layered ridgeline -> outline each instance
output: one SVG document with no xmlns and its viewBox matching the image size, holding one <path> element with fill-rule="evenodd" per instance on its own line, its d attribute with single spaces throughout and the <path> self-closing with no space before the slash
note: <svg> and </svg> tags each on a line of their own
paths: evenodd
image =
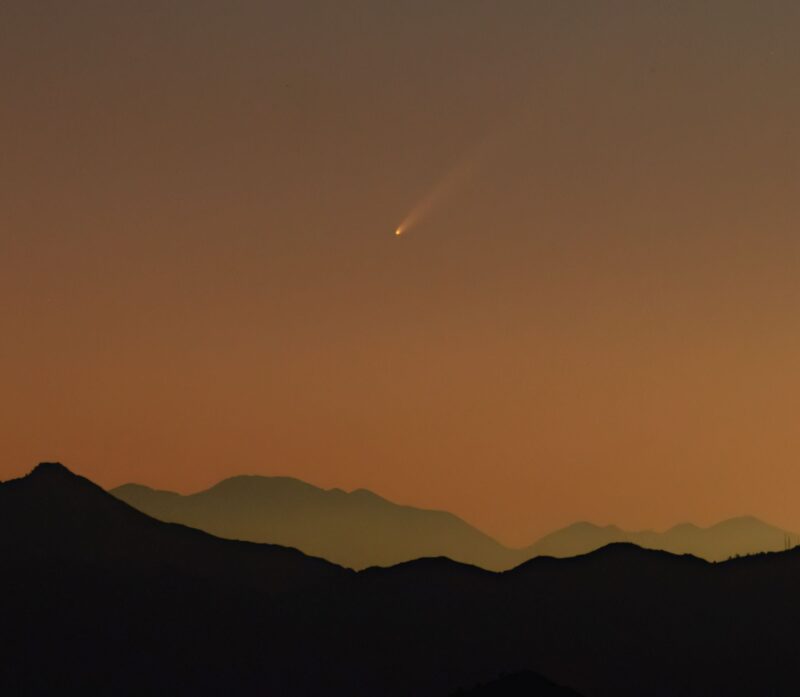
<svg viewBox="0 0 800 697">
<path fill-rule="evenodd" d="M 644 548 L 667 551 L 676 554 L 690 554 L 711 561 L 722 561 L 731 557 L 782 550 L 800 544 L 800 536 L 768 524 L 752 516 L 743 516 L 726 520 L 705 528 L 688 523 L 679 524 L 663 532 L 646 531 L 626 531 L 614 525 L 600 526 L 585 522 L 577 523 L 549 534 L 526 549 L 527 557 L 544 556 L 567 557 L 586 553 L 611 543 L 628 542 Z"/>
<path fill-rule="evenodd" d="M 221 539 L 202 531 L 181 525 L 160 522 L 113 497 L 89 480 L 74 474 L 58 463 L 42 463 L 28 476 L 0 484 L 0 549 L 14 548 L 18 559 L 26 559 L 28 565 L 35 566 L 42 559 L 61 559 L 64 565 L 90 563 L 99 571 L 136 577 L 147 577 L 166 568 L 181 576 L 191 577 L 193 582 L 213 585 L 232 582 L 251 586 L 260 593 L 269 594 L 302 588 L 307 583 L 327 583 L 354 573 L 328 561 L 308 556 L 295 549 L 282 546 Z"/>
<path fill-rule="evenodd" d="M 290 477 L 237 476 L 223 481 L 207 490 L 186 497 L 173 492 L 154 490 L 138 484 L 127 484 L 111 490 L 111 494 L 143 512 L 160 520 L 185 524 L 225 538 L 273 543 L 296 548 L 308 554 L 326 559 L 349 568 L 360 569 L 372 566 L 386 566 L 422 557 L 445 556 L 458 561 L 496 570 L 510 568 L 523 560 L 523 554 L 507 548 L 450 513 L 398 505 L 364 489 L 348 492 L 338 489 L 324 490 Z"/>
<path fill-rule="evenodd" d="M 705 529 L 686 523 L 662 532 L 645 531 L 629 532 L 614 526 L 599 527 L 590 523 L 578 523 L 555 532 L 520 550 L 506 547 L 450 513 L 395 504 L 365 489 L 348 492 L 337 489 L 325 490 L 289 477 L 239 476 L 224 480 L 210 489 L 186 496 L 129 483 L 110 491 L 115 497 L 159 520 L 181 523 L 226 538 L 285 545 L 353 569 L 390 565 L 422 557 L 441 556 L 491 570 L 507 570 L 534 556 L 566 557 L 586 553 L 613 542 L 630 542 L 639 546 L 681 554 L 688 553 L 714 562 L 734 556 L 780 550 L 797 543 L 799 537 L 751 517 L 734 518 Z"/>
<path fill-rule="evenodd" d="M 420 559 L 391 567 L 354 572 L 282 547 L 224 540 L 184 526 L 154 520 L 62 467 L 49 464 L 24 477 L 0 485 L 0 694 L 227 695 L 273 694 L 285 697 L 445 697 L 449 695 L 581 695 L 588 697 L 797 695 L 800 687 L 796 657 L 800 549 L 715 563 L 617 543 L 571 559 L 539 557 L 501 574 L 439 558 Z"/>
</svg>

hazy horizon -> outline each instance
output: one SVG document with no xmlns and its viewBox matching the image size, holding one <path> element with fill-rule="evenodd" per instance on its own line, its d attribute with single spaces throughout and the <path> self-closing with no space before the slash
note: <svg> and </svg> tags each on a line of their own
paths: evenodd
<svg viewBox="0 0 800 697">
<path fill-rule="evenodd" d="M 396 502 L 450 511 L 502 542 L 516 547 L 579 519 L 659 531 L 683 520 L 703 526 L 747 513 L 788 530 L 800 530 L 798 451 L 800 256 L 800 4 L 788 0 L 683 2 L 575 1 L 309 2 L 27 2 L 11 0 L 0 5 L 0 74 L 3 188 L 0 194 L 0 381 L 0 480 L 22 475 L 40 461 L 57 459 L 107 488 L 131 481 L 180 492 L 199 490 L 234 474 L 289 475 L 325 488 L 366 488 Z"/>
<path fill-rule="evenodd" d="M 350 494 L 360 491 L 366 491 L 388 502 L 399 506 L 416 508 L 427 511 L 438 511 L 452 514 L 508 547 L 515 547 L 496 537 L 453 511 L 442 508 L 425 508 L 409 502 L 391 499 L 378 491 L 362 487 L 355 487 L 347 489 L 340 487 L 324 487 L 289 474 L 255 474 L 248 471 L 237 474 L 232 474 L 207 486 L 184 490 L 156 488 L 143 481 L 130 481 L 104 488 L 110 492 L 128 486 L 141 486 L 157 492 L 175 493 L 183 497 L 189 497 L 209 491 L 218 485 L 230 479 L 253 477 L 267 479 L 289 479 L 325 492 L 338 491 Z M 668 524 L 662 528 L 628 528 L 613 520 L 605 521 L 592 520 L 587 518 L 575 518 L 563 528 L 585 524 L 601 528 L 614 527 L 628 533 L 645 532 L 663 533 L 684 525 L 705 529 L 733 520 L 752 519 L 772 525 L 772 521 L 762 519 L 748 512 L 742 512 L 730 517 L 716 520 L 703 525 L 690 520 L 678 520 Z"/>
<path fill-rule="evenodd" d="M 404 501 L 398 501 L 386 496 L 380 492 L 362 487 L 345 488 L 339 487 L 325 487 L 292 475 L 276 474 L 268 475 L 243 472 L 232 474 L 199 488 L 182 490 L 155 487 L 144 481 L 128 481 L 102 488 L 136 507 L 127 495 L 120 496 L 117 490 L 124 490 L 128 487 L 141 488 L 156 493 L 176 494 L 182 498 L 187 499 L 212 492 L 221 484 L 235 479 L 290 480 L 305 488 L 324 493 L 341 492 L 348 495 L 364 491 L 393 506 L 416 509 L 420 511 L 450 514 L 493 541 L 510 550 L 520 551 L 543 541 L 554 534 L 585 526 L 598 530 L 614 529 L 625 535 L 663 535 L 685 527 L 702 532 L 708 531 L 728 523 L 750 521 L 763 524 L 794 537 L 796 533 L 792 530 L 746 512 L 700 524 L 691 520 L 676 520 L 660 528 L 629 528 L 615 520 L 601 521 L 578 517 L 562 525 L 548 530 L 520 543 L 511 543 L 483 528 L 454 511 L 444 508 L 427 507 Z M 16 478 L 25 477 L 39 465 L 11 477 Z M 87 476 L 80 471 L 72 469 L 64 463 L 58 463 L 79 476 Z M 191 521 L 182 521 L 191 527 L 207 528 Z M 223 521 L 228 514 L 222 508 L 219 512 Z M 142 509 L 157 518 L 161 518 L 152 512 Z M 642 544 L 641 540 L 630 540 L 637 544 Z M 43 463 L 57 462 L 53 460 L 47 460 Z M 274 540 L 266 539 L 261 541 L 270 542 Z"/>
</svg>

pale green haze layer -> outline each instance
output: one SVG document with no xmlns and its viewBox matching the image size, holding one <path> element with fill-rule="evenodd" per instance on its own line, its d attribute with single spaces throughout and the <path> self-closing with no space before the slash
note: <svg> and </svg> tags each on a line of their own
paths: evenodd
<svg viewBox="0 0 800 697">
<path fill-rule="evenodd" d="M 188 525 L 221 537 L 288 546 L 354 569 L 376 566 L 387 566 L 422 557 L 441 556 L 493 570 L 507 570 L 534 556 L 566 557 L 586 553 L 613 542 L 631 542 L 641 546 L 680 554 L 687 553 L 716 562 L 737 555 L 780 550 L 798 543 L 798 536 L 747 516 L 726 520 L 705 529 L 685 522 L 664 532 L 643 531 L 629 532 L 612 525 L 602 527 L 583 521 L 551 533 L 525 548 L 508 548 L 451 513 L 399 505 L 362 488 L 348 493 L 340 489 L 325 490 L 290 477 L 238 476 L 224 480 L 208 490 L 186 496 L 130 483 L 111 490 L 113 495 L 145 513 L 160 520 Z"/>
</svg>

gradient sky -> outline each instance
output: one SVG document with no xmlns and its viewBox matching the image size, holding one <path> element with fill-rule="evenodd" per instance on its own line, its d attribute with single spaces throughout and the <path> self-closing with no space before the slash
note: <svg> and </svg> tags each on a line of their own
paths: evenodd
<svg viewBox="0 0 800 697">
<path fill-rule="evenodd" d="M 327 487 L 368 488 L 399 502 L 451 510 L 507 543 L 521 544 L 575 519 L 657 529 L 688 519 L 702 525 L 745 512 L 800 531 L 800 2 L 672 2 L 455 2 L 55 1 L 5 0 L 0 10 L 0 479 L 21 475 L 42 459 L 56 459 L 107 487 L 131 480 L 188 493 L 236 473 L 287 474 Z M 439 189 L 448 189 L 402 238 L 392 234 L 410 210 Z"/>
</svg>

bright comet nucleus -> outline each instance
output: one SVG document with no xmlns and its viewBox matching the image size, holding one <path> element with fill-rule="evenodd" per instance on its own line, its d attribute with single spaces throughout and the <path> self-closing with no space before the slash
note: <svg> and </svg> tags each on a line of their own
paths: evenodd
<svg viewBox="0 0 800 697">
<path fill-rule="evenodd" d="M 461 185 L 470 178 L 475 168 L 477 157 L 486 146 L 481 143 L 435 181 L 428 191 L 410 210 L 394 231 L 395 236 L 403 236 L 411 229 L 426 219 L 435 207 L 444 200 L 456 192 Z"/>
</svg>

